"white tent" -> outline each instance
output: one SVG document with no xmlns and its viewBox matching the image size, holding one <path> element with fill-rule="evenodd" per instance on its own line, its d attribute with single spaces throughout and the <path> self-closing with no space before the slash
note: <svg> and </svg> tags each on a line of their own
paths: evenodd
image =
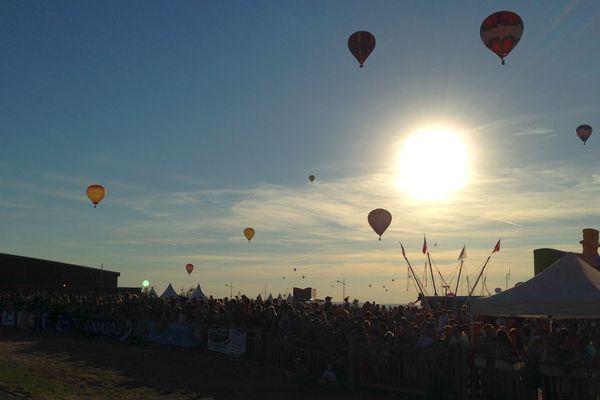
<svg viewBox="0 0 600 400">
<path fill-rule="evenodd" d="M 192 294 L 191 293 L 190 299 L 207 299 L 207 297 L 203 292 L 199 284 L 198 283 L 197 287 Z"/>
<path fill-rule="evenodd" d="M 292 303 L 293 302 L 293 298 L 291 294 L 292 293 L 289 293 L 286 300 L 288 303 Z"/>
<path fill-rule="evenodd" d="M 568 253 L 535 277 L 515 287 L 495 295 L 487 297 L 472 299 L 470 308 L 472 315 L 545 317 L 550 315 L 554 318 L 600 318 L 600 272 L 573 253 Z"/>
<path fill-rule="evenodd" d="M 170 282 L 168 286 L 160 297 L 163 298 L 176 298 L 179 296 L 177 295 Z"/>
<path fill-rule="evenodd" d="M 151 287 L 150 291 L 148 292 L 148 296 L 151 297 L 158 297 L 158 295 L 154 288 L 155 287 Z"/>
</svg>

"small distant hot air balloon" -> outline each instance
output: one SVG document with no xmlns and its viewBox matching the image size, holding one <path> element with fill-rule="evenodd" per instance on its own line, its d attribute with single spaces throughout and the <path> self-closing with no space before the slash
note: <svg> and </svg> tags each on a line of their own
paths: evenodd
<svg viewBox="0 0 600 400">
<path fill-rule="evenodd" d="M 369 284 L 369 288 L 373 287 L 371 286 L 373 285 Z"/>
<path fill-rule="evenodd" d="M 253 238 L 255 234 L 255 230 L 253 228 L 249 227 L 246 227 L 243 232 L 245 237 L 246 237 L 249 242 Z"/>
<path fill-rule="evenodd" d="M 284 280 L 286 279 L 285 276 L 281 279 L 285 279 Z"/>
<path fill-rule="evenodd" d="M 486 47 L 491 51 L 501 58 L 503 66 L 505 63 L 504 59 L 518 43 L 523 33 L 524 25 L 520 16 L 513 12 L 509 11 L 500 11 L 488 16 L 482 23 L 480 29 L 480 37 Z"/>
<path fill-rule="evenodd" d="M 583 141 L 584 145 L 585 145 L 587 140 L 588 140 L 592 133 L 592 127 L 589 125 L 585 124 L 577 127 L 576 132 L 578 137 Z"/>
<path fill-rule="evenodd" d="M 392 278 L 391 281 L 394 282 L 395 282 L 395 279 Z"/>
<path fill-rule="evenodd" d="M 315 176 L 314 175 L 310 175 L 309 178 L 309 180 L 311 183 L 315 180 Z"/>
<path fill-rule="evenodd" d="M 297 269 L 295 268 L 293 268 L 293 270 L 295 273 Z"/>
<path fill-rule="evenodd" d="M 303 274 L 302 279 L 305 279 L 305 276 Z"/>
<path fill-rule="evenodd" d="M 375 38 L 370 32 L 364 31 L 359 31 L 354 33 L 349 37 L 348 42 L 348 46 L 350 51 L 357 60 L 361 68 L 364 67 L 364 63 L 369 56 L 375 48 L 376 42 Z"/>
<path fill-rule="evenodd" d="M 392 215 L 387 210 L 379 208 L 371 211 L 368 215 L 368 221 L 373 230 L 379 235 L 379 240 L 390 224 L 392 219 Z"/>
<path fill-rule="evenodd" d="M 386 288 L 384 284 L 383 286 L 384 290 Z"/>
<path fill-rule="evenodd" d="M 106 192 L 105 188 L 103 186 L 96 184 L 94 184 L 87 187 L 87 195 L 94 205 L 95 209 L 97 205 L 97 204 L 101 202 L 105 196 Z"/>
<path fill-rule="evenodd" d="M 185 266 L 185 268 L 189 275 L 191 274 L 194 268 L 193 264 L 190 263 Z"/>
</svg>

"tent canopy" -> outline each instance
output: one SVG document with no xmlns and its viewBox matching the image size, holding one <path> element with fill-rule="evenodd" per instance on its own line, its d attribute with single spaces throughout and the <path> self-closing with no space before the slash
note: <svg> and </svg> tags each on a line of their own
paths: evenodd
<svg viewBox="0 0 600 400">
<path fill-rule="evenodd" d="M 170 282 L 168 286 L 160 297 L 163 298 L 176 298 L 179 296 L 177 295 Z"/>
<path fill-rule="evenodd" d="M 198 283 L 197 287 L 191 295 L 190 298 L 193 299 L 207 299 L 207 297 L 203 292 L 199 284 Z"/>
<path fill-rule="evenodd" d="M 600 318 L 600 272 L 573 253 L 568 253 L 545 270 L 531 279 L 517 286 L 496 295 L 471 300 L 470 312 L 475 315 L 505 316 L 542 317 L 551 316 L 558 319 L 571 318 Z"/>
</svg>

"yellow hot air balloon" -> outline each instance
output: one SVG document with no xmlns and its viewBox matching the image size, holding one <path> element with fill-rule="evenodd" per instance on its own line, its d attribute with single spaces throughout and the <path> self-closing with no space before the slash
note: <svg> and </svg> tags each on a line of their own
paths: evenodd
<svg viewBox="0 0 600 400">
<path fill-rule="evenodd" d="M 249 242 L 253 238 L 255 234 L 255 230 L 253 228 L 249 227 L 247 228 L 245 228 L 243 232 L 245 237 L 247 238 Z"/>
<path fill-rule="evenodd" d="M 93 202 L 95 209 L 97 205 L 97 204 L 101 202 L 105 196 L 106 192 L 105 188 L 103 186 L 96 184 L 92 184 L 94 185 L 90 185 L 87 189 L 87 195 L 89 199 Z"/>
</svg>

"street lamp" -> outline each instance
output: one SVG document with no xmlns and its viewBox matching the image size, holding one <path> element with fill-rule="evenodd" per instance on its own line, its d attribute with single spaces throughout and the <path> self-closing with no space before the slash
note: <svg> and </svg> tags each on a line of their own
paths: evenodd
<svg viewBox="0 0 600 400">
<path fill-rule="evenodd" d="M 345 288 L 346 284 L 345 279 L 344 277 L 342 281 L 338 280 L 335 282 L 342 284 L 343 288 L 343 295 L 342 302 L 344 302 L 346 297 L 345 296 Z"/>
<path fill-rule="evenodd" d="M 225 284 L 226 287 L 230 287 L 230 299 L 232 299 L 233 288 L 234 288 L 231 281 L 230 282 L 229 284 Z"/>
</svg>

